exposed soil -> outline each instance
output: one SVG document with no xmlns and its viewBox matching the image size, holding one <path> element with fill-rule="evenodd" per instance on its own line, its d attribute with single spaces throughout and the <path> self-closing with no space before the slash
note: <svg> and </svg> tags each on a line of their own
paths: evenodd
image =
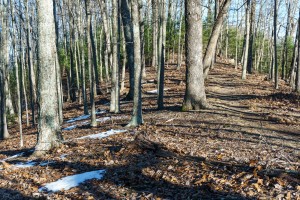
<svg viewBox="0 0 300 200">
<path fill-rule="evenodd" d="M 240 80 L 240 70 L 234 70 L 234 66 L 218 63 L 212 71 L 206 84 L 208 101 L 212 108 L 195 112 L 181 112 L 185 86 L 184 80 L 185 70 L 174 70 L 175 66 L 167 66 L 165 82 L 165 109 L 160 111 L 156 110 L 156 95 L 147 93 L 157 87 L 151 80 L 155 79 L 155 70 L 148 68 L 148 76 L 143 85 L 143 115 L 145 124 L 135 129 L 103 139 L 72 140 L 72 139 L 113 129 L 123 129 L 130 119 L 132 102 L 121 102 L 121 114 L 99 114 L 97 118 L 111 116 L 111 119 L 100 123 L 96 129 L 81 123 L 88 120 L 83 120 L 72 124 L 64 123 L 63 128 L 77 123 L 78 127 L 69 131 L 63 131 L 65 143 L 42 158 L 31 158 L 30 153 L 36 142 L 37 130 L 24 127 L 25 137 L 25 147 L 20 150 L 17 126 L 10 127 L 11 139 L 0 142 L 0 160 L 21 152 L 28 152 L 21 157 L 6 161 L 0 164 L 0 199 L 167 199 L 300 199 L 300 97 L 292 93 L 282 80 L 279 91 L 272 88 L 274 84 L 268 81 L 261 75 L 249 75 L 247 80 Z M 72 189 L 55 193 L 40 193 L 37 189 L 45 184 L 66 176 L 99 169 L 107 169 L 103 180 L 93 180 Z M 76 103 L 65 104 L 64 115 L 65 120 L 83 115 L 83 106 Z M 14 168 L 15 163 L 35 159 L 49 162 L 48 166 L 36 166 L 24 169 Z M 110 96 L 104 95 L 97 97 L 97 109 L 109 110 L 109 106 L 105 104 Z"/>
</svg>

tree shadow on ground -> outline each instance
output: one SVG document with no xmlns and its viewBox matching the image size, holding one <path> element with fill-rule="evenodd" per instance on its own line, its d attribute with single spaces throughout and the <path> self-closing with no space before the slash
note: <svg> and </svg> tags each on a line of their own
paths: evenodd
<svg viewBox="0 0 300 200">
<path fill-rule="evenodd" d="M 150 144 L 150 146 L 143 146 L 143 143 L 140 147 L 138 144 L 139 153 L 135 152 L 126 156 L 127 163 L 119 165 L 115 164 L 109 166 L 105 166 L 100 164 L 91 165 L 84 162 L 59 162 L 49 167 L 62 170 L 67 166 L 78 173 L 101 169 L 106 169 L 107 171 L 103 180 L 93 180 L 79 186 L 79 190 L 78 194 L 85 194 L 87 193 L 93 196 L 97 199 L 101 198 L 110 199 L 131 199 L 135 197 L 139 198 L 148 196 L 148 198 L 179 199 L 254 199 L 252 198 L 247 198 L 237 193 L 232 189 L 221 190 L 216 190 L 212 183 L 208 182 L 197 185 L 192 181 L 185 184 L 170 180 L 166 178 L 167 176 L 166 166 L 174 164 L 174 159 L 179 161 L 174 165 L 181 165 L 186 162 L 191 162 L 199 168 L 199 173 L 193 174 L 193 180 L 201 178 L 205 170 L 202 168 L 203 163 L 217 169 L 221 169 L 227 168 L 228 173 L 238 173 L 251 171 L 253 168 L 241 165 L 236 165 L 229 163 L 209 161 L 202 157 L 182 156 L 172 152 L 156 144 Z M 105 184 L 109 184 L 115 189 L 119 187 L 123 187 L 130 191 L 130 195 L 127 190 L 122 194 L 110 189 L 109 187 L 105 187 Z M 125 144 L 117 144 L 117 146 L 112 146 L 110 151 L 112 154 L 118 152 Z M 152 169 L 154 174 L 144 172 L 147 169 Z M 184 174 L 176 174 L 185 180 Z M 136 141 L 134 143 L 140 144 L 144 141 Z M 70 194 L 66 193 L 66 197 L 71 196 Z M 191 177 L 186 177 L 187 182 Z"/>
</svg>

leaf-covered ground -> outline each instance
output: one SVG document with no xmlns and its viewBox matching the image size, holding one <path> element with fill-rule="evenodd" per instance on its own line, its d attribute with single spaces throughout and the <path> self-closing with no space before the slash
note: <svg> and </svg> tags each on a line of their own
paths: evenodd
<svg viewBox="0 0 300 200">
<path fill-rule="evenodd" d="M 180 109 L 184 93 L 184 68 L 177 72 L 172 65 L 166 68 L 165 110 L 156 111 L 156 92 L 146 92 L 155 90 L 155 74 L 153 69 L 149 69 L 148 76 L 143 85 L 143 111 L 145 124 L 135 129 L 129 129 L 125 132 L 98 139 L 84 138 L 79 140 L 75 139 L 88 135 L 114 130 L 125 130 L 124 126 L 130 119 L 132 102 L 122 101 L 121 106 L 122 113 L 118 114 L 100 112 L 97 116 L 99 123 L 98 127 L 90 128 L 88 119 L 63 124 L 65 144 L 40 159 L 30 156 L 36 142 L 37 129 L 24 127 L 25 137 L 25 145 L 23 149 L 19 149 L 19 136 L 16 126 L 10 127 L 11 139 L 0 141 L 0 160 L 24 152 L 18 157 L 3 161 L 0 165 L 0 199 L 191 199 L 300 199 L 300 97 L 292 93 L 285 83 L 281 81 L 281 90 L 273 90 L 273 84 L 265 80 L 265 75 L 249 75 L 247 80 L 240 80 L 240 70 L 234 70 L 233 66 L 219 63 L 212 72 L 206 84 L 208 101 L 213 108 L 196 112 L 181 112 Z M 96 170 L 106 170 L 102 180 L 91 180 L 69 190 L 54 193 L 48 192 L 39 192 L 39 188 L 46 184 L 68 176 Z M 74 103 L 65 105 L 64 114 L 65 121 L 83 115 L 83 106 Z M 105 95 L 97 97 L 97 109 L 102 111 L 110 109 L 107 103 L 109 96 Z M 35 165 L 27 168 L 18 168 L 16 164 L 29 162 Z"/>
</svg>

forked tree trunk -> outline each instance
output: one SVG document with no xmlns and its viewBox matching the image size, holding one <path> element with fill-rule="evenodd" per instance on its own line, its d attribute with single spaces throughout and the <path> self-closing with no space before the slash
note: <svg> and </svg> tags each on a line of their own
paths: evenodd
<svg viewBox="0 0 300 200">
<path fill-rule="evenodd" d="M 185 9 L 186 31 L 186 62 L 187 67 L 186 74 L 186 88 L 184 100 L 182 108 L 183 111 L 196 110 L 208 108 L 205 91 L 203 71 L 202 54 L 202 28 L 201 9 L 201 5 L 202 1 L 196 0 L 190 0 L 185 2 Z"/>
</svg>

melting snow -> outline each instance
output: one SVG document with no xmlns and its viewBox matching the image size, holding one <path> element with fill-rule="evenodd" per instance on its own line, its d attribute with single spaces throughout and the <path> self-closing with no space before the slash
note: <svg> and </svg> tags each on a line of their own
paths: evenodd
<svg viewBox="0 0 300 200">
<path fill-rule="evenodd" d="M 58 181 L 46 184 L 44 187 L 39 188 L 39 192 L 46 191 L 52 192 L 56 192 L 62 190 L 68 190 L 71 188 L 79 186 L 82 183 L 88 180 L 95 179 L 102 179 L 105 172 L 105 170 L 96 170 L 98 171 L 85 172 L 85 173 L 69 176 L 59 179 Z"/>
<path fill-rule="evenodd" d="M 76 127 L 77 129 L 77 125 L 73 125 L 71 126 L 70 126 L 66 128 L 62 129 L 68 131 L 75 129 Z"/>
<path fill-rule="evenodd" d="M 120 133 L 126 132 L 126 130 L 112 130 L 114 129 L 104 132 L 96 134 L 84 136 L 76 139 L 99 139 L 107 137 L 113 135 Z"/>
<path fill-rule="evenodd" d="M 21 163 L 23 162 L 14 165 L 14 167 L 19 168 L 27 168 L 35 166 L 35 165 L 38 163 L 33 161 L 29 161 L 25 163 Z"/>
<path fill-rule="evenodd" d="M 1 162 L 15 158 L 22 156 L 24 153 L 24 152 L 17 154 L 10 157 L 8 157 L 4 159 L 0 160 L 0 162 Z"/>
<path fill-rule="evenodd" d="M 68 120 L 67 123 L 71 123 L 82 120 L 88 119 L 90 116 L 91 115 L 84 115 Z M 96 114 L 102 114 L 106 113 L 106 110 L 99 110 L 101 111 L 97 111 Z"/>
<path fill-rule="evenodd" d="M 105 122 L 111 119 L 110 117 L 105 117 L 101 118 L 95 120 L 98 122 Z"/>
<path fill-rule="evenodd" d="M 145 93 L 152 94 L 157 94 L 158 92 L 158 90 L 156 89 L 154 90 L 148 91 Z M 164 91 L 170 90 L 169 89 L 169 88 L 165 88 Z"/>
<path fill-rule="evenodd" d="M 60 157 L 60 159 L 64 160 L 65 159 L 67 158 L 65 157 L 69 155 L 67 154 L 62 154 Z"/>
<path fill-rule="evenodd" d="M 38 165 L 41 166 L 46 166 L 50 164 L 55 163 L 54 161 L 45 161 L 43 162 L 42 162 Z"/>
</svg>

